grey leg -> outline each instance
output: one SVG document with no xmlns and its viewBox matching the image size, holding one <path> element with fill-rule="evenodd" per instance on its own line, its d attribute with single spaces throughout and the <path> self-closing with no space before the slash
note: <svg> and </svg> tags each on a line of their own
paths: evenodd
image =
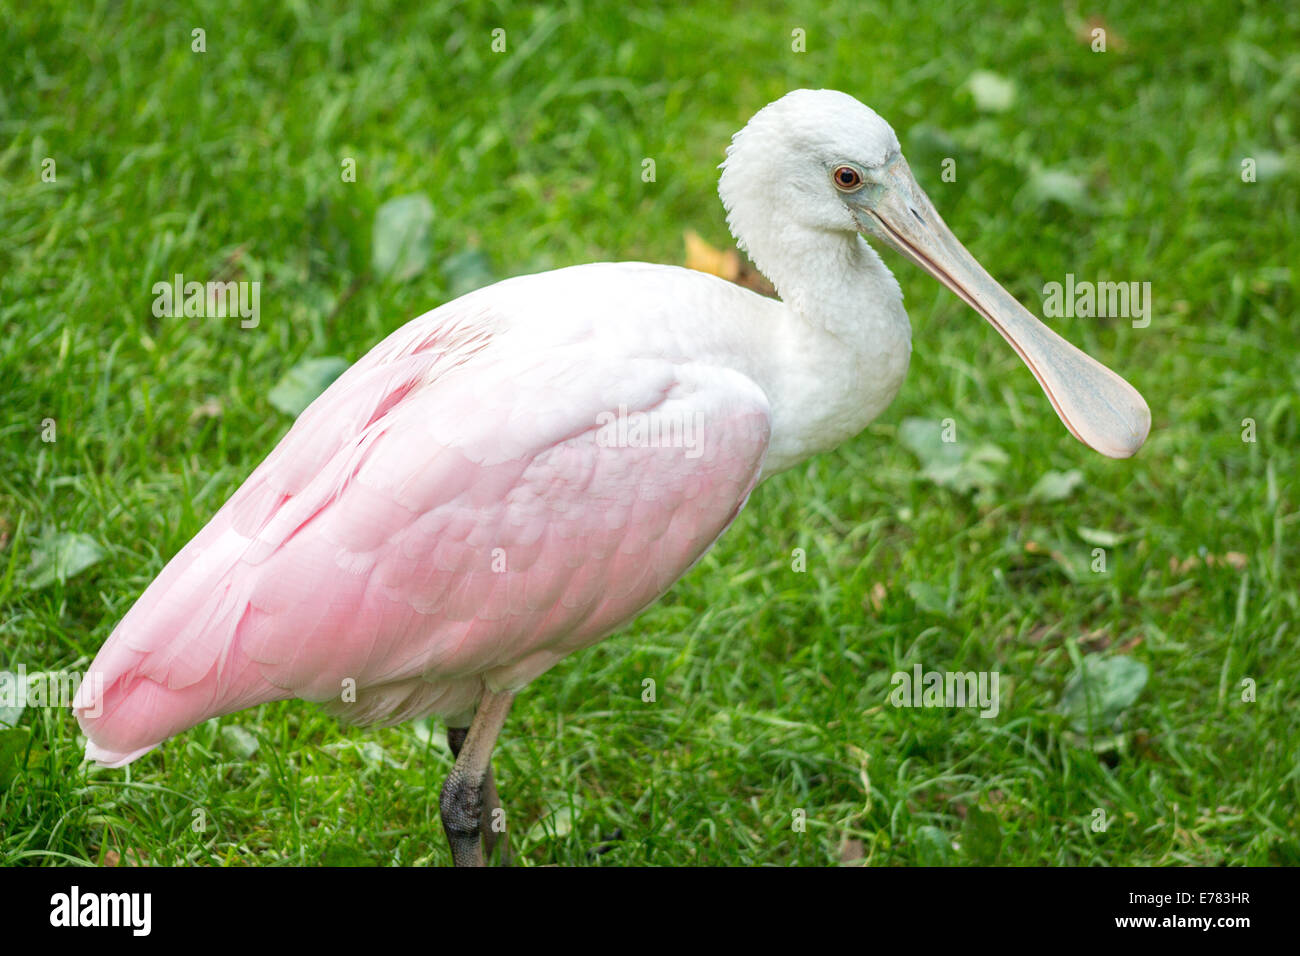
<svg viewBox="0 0 1300 956">
<path fill-rule="evenodd" d="M 496 803 L 496 792 L 490 778 L 490 756 L 513 701 L 513 695 L 485 693 L 468 730 L 460 740 L 455 740 L 459 728 L 448 728 L 448 742 L 456 756 L 456 762 L 441 791 L 440 808 L 444 830 L 447 835 L 455 866 L 484 866 L 480 837 L 491 833 L 491 811 Z"/>
<path fill-rule="evenodd" d="M 448 726 L 446 730 L 446 739 L 454 759 L 458 757 L 463 746 L 468 731 L 468 727 L 452 727 Z"/>
<path fill-rule="evenodd" d="M 491 766 L 489 762 L 481 791 L 482 797 L 482 804 L 480 816 L 480 827 L 484 848 L 484 858 L 490 860 L 499 840 L 501 847 L 500 864 L 506 866 L 511 864 L 511 856 L 506 829 L 498 831 L 494 826 L 496 812 L 501 806 Z M 446 731 L 448 745 L 454 757 L 458 757 L 464 744 L 469 728 L 449 726 Z"/>
<path fill-rule="evenodd" d="M 482 791 L 483 795 L 483 804 L 481 818 L 481 824 L 485 858 L 490 859 L 499 841 L 500 845 L 500 864 L 508 867 L 511 863 L 511 856 L 505 824 L 504 814 L 499 815 L 502 829 L 498 832 L 494 825 L 497 811 L 502 809 L 492 770 L 489 763 Z"/>
</svg>

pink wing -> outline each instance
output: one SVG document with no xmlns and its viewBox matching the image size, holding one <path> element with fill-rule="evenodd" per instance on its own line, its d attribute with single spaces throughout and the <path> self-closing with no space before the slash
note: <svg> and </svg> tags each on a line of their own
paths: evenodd
<svg viewBox="0 0 1300 956">
<path fill-rule="evenodd" d="M 613 357 L 580 343 L 525 354 L 502 346 L 491 315 L 464 316 L 449 323 L 445 308 L 396 332 L 326 390 L 205 528 L 177 554 L 115 629 L 91 666 L 75 705 L 91 758 L 116 767 L 207 718 L 272 700 L 296 697 L 325 702 L 349 720 L 395 722 L 429 712 L 451 717 L 469 712 L 484 689 L 517 689 L 575 650 L 598 641 L 659 596 L 705 552 L 740 511 L 759 476 L 770 433 L 768 400 L 751 380 L 731 370 L 658 358 Z M 660 436 L 640 434 L 659 422 Z"/>
</svg>

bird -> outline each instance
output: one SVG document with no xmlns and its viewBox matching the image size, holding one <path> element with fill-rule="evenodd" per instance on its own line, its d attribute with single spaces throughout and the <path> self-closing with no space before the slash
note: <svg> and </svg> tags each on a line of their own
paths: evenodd
<svg viewBox="0 0 1300 956">
<path fill-rule="evenodd" d="M 730 526 L 759 483 L 857 435 L 891 403 L 909 369 L 911 330 L 899 284 L 869 240 L 894 249 L 947 287 L 999 332 L 1028 366 L 1069 433 L 1106 457 L 1135 455 L 1150 430 L 1150 409 L 1133 386 L 1038 321 L 992 278 L 953 235 L 913 176 L 891 126 L 846 92 L 800 89 L 761 108 L 727 145 L 717 186 L 731 234 L 779 294 L 773 299 L 699 271 L 642 262 L 590 263 L 507 279 L 445 303 L 393 331 L 324 391 L 213 517 L 169 562 L 112 631 L 85 674 L 73 703 L 89 761 L 118 768 L 205 720 L 271 701 L 298 698 L 319 703 L 352 724 L 391 725 L 430 715 L 444 720 L 454 763 L 439 793 L 441 821 L 455 866 L 485 865 L 499 842 L 491 755 L 517 693 L 564 658 L 607 637 L 668 591 Z"/>
</svg>

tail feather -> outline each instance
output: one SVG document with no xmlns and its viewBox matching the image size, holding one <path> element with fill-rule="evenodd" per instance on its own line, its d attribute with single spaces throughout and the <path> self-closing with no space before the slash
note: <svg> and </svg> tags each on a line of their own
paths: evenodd
<svg viewBox="0 0 1300 956">
<path fill-rule="evenodd" d="M 86 757 L 112 767 L 129 763 L 170 737 L 209 718 L 266 702 L 298 696 L 319 701 L 337 695 L 341 677 L 353 677 L 358 685 L 411 676 L 405 659 L 396 664 L 373 650 L 379 633 L 402 633 L 423 623 L 410 605 L 389 600 L 377 590 L 365 605 L 369 558 L 341 570 L 326 538 L 279 564 L 292 564 L 300 581 L 284 580 L 273 561 L 345 488 L 392 416 L 418 400 L 421 389 L 488 346 L 500 319 L 462 306 L 435 311 L 395 332 L 339 378 L 300 416 L 284 439 L 213 518 L 165 567 L 111 634 L 91 666 L 73 708 L 87 738 Z M 448 704 L 459 707 L 466 694 L 461 681 L 455 688 L 418 686 L 378 693 L 356 712 L 371 721 Z M 410 511 L 391 506 L 398 527 L 411 519 Z M 367 521 L 374 510 L 352 508 L 354 521 Z"/>
<path fill-rule="evenodd" d="M 85 750 L 86 758 L 94 762 L 101 767 L 116 768 L 127 765 L 155 748 L 152 746 L 125 753 L 108 750 L 100 747 L 88 739 Z"/>
<path fill-rule="evenodd" d="M 210 532 L 222 533 L 210 525 L 173 560 L 116 628 L 87 671 L 72 706 L 87 739 L 86 757 L 106 766 L 122 766 L 138 758 L 168 738 L 207 719 L 265 702 L 293 696 L 291 691 L 269 684 L 254 662 L 239 650 L 239 636 L 246 610 L 230 596 L 229 577 L 204 568 L 191 551 L 201 551 Z M 176 608 L 186 599 L 193 601 L 189 618 L 183 621 Z M 191 573 L 177 575 L 173 566 Z M 206 585 L 209 594 L 198 596 Z"/>
</svg>

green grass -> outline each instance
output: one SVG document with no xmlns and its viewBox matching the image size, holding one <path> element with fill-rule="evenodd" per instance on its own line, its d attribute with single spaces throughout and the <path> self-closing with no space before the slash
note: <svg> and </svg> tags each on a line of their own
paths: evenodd
<svg viewBox="0 0 1300 956">
<path fill-rule="evenodd" d="M 1051 324 L 1139 386 L 1154 412 L 1150 442 L 1132 462 L 1105 461 L 1070 438 L 1010 348 L 950 294 L 892 254 L 914 324 L 913 367 L 896 403 L 858 439 L 766 484 L 713 552 L 661 602 L 606 643 L 563 662 L 520 696 L 495 759 L 519 859 L 526 864 L 832 864 L 851 840 L 874 866 L 983 859 L 967 828 L 989 811 L 1001 835 L 1001 864 L 1282 864 L 1300 861 L 1296 543 L 1300 351 L 1295 347 L 1300 9 L 1284 4 L 1105 4 L 1109 52 L 1091 52 L 1067 6 L 818 2 L 782 12 L 746 3 L 630 13 L 622 3 L 384 5 L 362 17 L 350 4 L 198 4 L 186 15 L 163 3 L 17 4 L 0 36 L 0 535 L 0 668 L 82 669 L 151 578 L 217 509 L 291 424 L 266 395 L 301 358 L 361 355 L 391 329 L 448 298 L 455 281 L 440 264 L 468 248 L 482 251 L 499 277 L 602 258 L 680 262 L 684 228 L 726 245 L 715 167 L 731 134 L 760 106 L 797 86 L 840 87 L 873 106 L 895 126 L 914 171 L 956 234 L 1033 311 L 1045 282 L 1079 278 L 1151 281 L 1155 310 L 1148 329 L 1121 320 L 1061 319 Z M 32 732 L 25 764 L 0 790 L 0 862 L 241 864 L 448 862 L 435 798 L 450 761 L 437 724 L 372 732 L 341 727 L 310 704 L 265 705 L 194 729 L 124 771 L 86 770 L 70 713 L 30 707 L 17 721 Z M 1108 751 L 1070 732 L 1057 702 L 1085 655 L 1131 655 L 1151 675 Z M 998 444 L 1010 457 L 981 495 L 962 495 L 929 482 L 897 433 L 911 416 L 955 419 L 962 442 Z M 369 275 L 371 222 L 381 202 L 420 191 L 436 205 L 431 269 L 403 284 Z M 262 324 L 250 331 L 234 320 L 154 318 L 150 287 L 174 274 L 262 281 Z M 997 670 L 1003 682 L 1002 713 L 889 707 L 890 675 L 919 663 L 928 669 Z M 66 581 L 32 589 L 27 569 L 39 541 L 60 530 L 88 533 L 105 557 Z M 1013 79 L 1018 98 L 1007 112 L 979 112 L 964 84 L 976 68 Z M 1029 186 L 1037 169 L 1062 170 L 1087 187 L 1081 202 L 1047 202 Z M 1067 499 L 1043 502 L 1028 494 L 1043 472 L 1073 469 L 1085 480 Z M 1116 534 L 1104 574 L 1091 572 L 1082 527 Z M 1258 158 L 1258 182 L 1241 181 L 1242 157 Z M 206 28 L 207 53 L 190 52 L 191 28 Z M 1242 566 L 1186 559 L 1237 552 Z M 807 30 L 807 53 L 791 53 L 792 29 Z M 507 29 L 507 53 L 490 52 L 495 27 Z M 357 159 L 357 182 L 340 179 L 343 157 Z M 943 158 L 957 159 L 957 182 L 940 180 Z M 641 182 L 644 157 L 656 159 L 657 182 Z M 57 181 L 41 182 L 43 158 L 56 159 Z M 56 420 L 57 443 L 41 442 L 44 419 Z M 806 549 L 807 571 L 792 571 L 793 549 Z M 643 679 L 656 681 L 657 701 L 642 702 Z"/>
</svg>

